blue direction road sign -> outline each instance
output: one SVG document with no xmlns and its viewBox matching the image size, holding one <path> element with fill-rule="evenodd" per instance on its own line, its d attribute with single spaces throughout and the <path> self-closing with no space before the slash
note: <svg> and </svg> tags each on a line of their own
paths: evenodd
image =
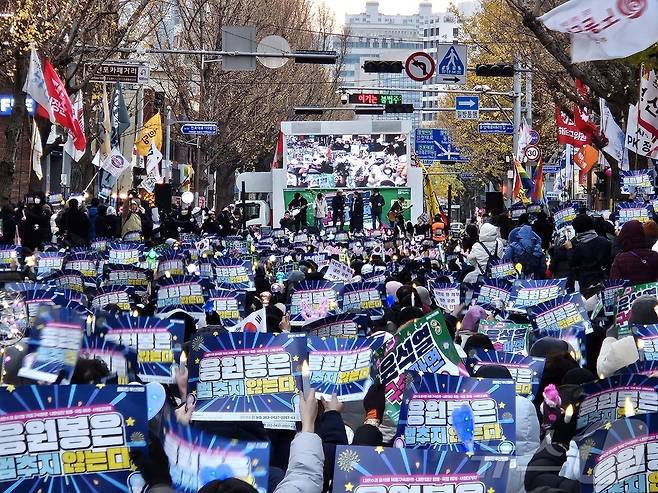
<svg viewBox="0 0 658 493">
<path fill-rule="evenodd" d="M 460 155 L 460 149 L 454 146 L 447 129 L 415 129 L 415 151 L 417 156 L 420 161 L 427 165 L 431 165 L 435 162 L 439 161 L 448 162 L 463 162 L 468 160 Z"/>
<path fill-rule="evenodd" d="M 514 131 L 514 128 L 512 124 L 504 122 L 480 122 L 478 126 L 480 134 L 496 134 L 513 135 Z"/>
<path fill-rule="evenodd" d="M 180 128 L 180 132 L 185 135 L 217 135 L 217 124 L 208 122 L 197 122 L 195 123 L 190 123 L 182 124 Z"/>
<path fill-rule="evenodd" d="M 455 101 L 456 115 L 458 119 L 468 119 L 477 120 L 479 117 L 479 96 L 475 95 L 470 95 L 466 96 L 457 96 Z"/>
</svg>

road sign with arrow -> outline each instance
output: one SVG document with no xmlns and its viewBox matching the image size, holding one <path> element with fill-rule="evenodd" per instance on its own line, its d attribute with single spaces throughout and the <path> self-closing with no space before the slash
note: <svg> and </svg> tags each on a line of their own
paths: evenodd
<svg viewBox="0 0 658 493">
<path fill-rule="evenodd" d="M 408 57 L 405 63 L 405 70 L 408 76 L 415 81 L 422 82 L 431 78 L 435 71 L 435 63 L 433 58 L 428 54 L 424 52 L 416 52 Z"/>
<path fill-rule="evenodd" d="M 450 44 L 442 44 L 437 47 L 436 59 L 439 61 L 437 69 L 437 76 L 436 78 L 438 83 L 447 83 L 461 85 L 466 84 L 467 50 L 466 45 Z"/>
<path fill-rule="evenodd" d="M 470 95 L 466 96 L 456 96 L 455 103 L 456 115 L 457 119 L 466 119 L 475 120 L 479 119 L 479 96 L 475 95 Z"/>
</svg>

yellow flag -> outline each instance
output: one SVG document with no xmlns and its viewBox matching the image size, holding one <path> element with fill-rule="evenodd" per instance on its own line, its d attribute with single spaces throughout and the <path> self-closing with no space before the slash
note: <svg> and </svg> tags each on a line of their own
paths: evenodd
<svg viewBox="0 0 658 493">
<path fill-rule="evenodd" d="M 140 156 L 147 156 L 151 147 L 151 143 L 155 144 L 159 151 L 162 149 L 162 127 L 160 113 L 158 112 L 149 119 L 144 125 L 139 132 L 136 139 L 135 144 L 137 151 Z"/>
</svg>

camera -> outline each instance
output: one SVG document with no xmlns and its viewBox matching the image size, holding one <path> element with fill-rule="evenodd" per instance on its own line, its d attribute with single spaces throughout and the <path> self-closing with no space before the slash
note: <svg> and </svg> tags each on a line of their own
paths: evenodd
<svg viewBox="0 0 658 493">
<path fill-rule="evenodd" d="M 347 93 L 342 93 L 340 97 L 342 105 L 343 104 L 348 104 L 349 100 L 349 94 Z"/>
</svg>

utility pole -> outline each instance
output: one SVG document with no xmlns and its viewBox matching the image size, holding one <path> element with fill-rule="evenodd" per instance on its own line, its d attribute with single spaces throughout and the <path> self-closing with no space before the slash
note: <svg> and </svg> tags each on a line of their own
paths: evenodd
<svg viewBox="0 0 658 493">
<path fill-rule="evenodd" d="M 165 122 L 166 129 L 165 134 L 165 164 L 167 175 L 167 177 L 170 169 L 171 169 L 170 154 L 171 127 L 171 106 L 167 106 L 167 112 Z M 163 172 L 165 171 L 163 168 Z"/>
<path fill-rule="evenodd" d="M 532 106 L 533 106 L 532 88 L 533 82 L 532 65 L 529 63 L 526 69 L 526 86 L 525 91 L 526 119 L 528 126 L 529 124 L 532 128 L 533 112 Z"/>
<path fill-rule="evenodd" d="M 513 122 L 514 126 L 513 143 L 513 153 L 515 154 L 517 150 L 519 142 L 519 130 L 521 125 L 522 117 L 521 97 L 522 93 L 521 68 L 517 59 L 514 64 L 513 92 L 514 94 L 514 105 Z"/>
</svg>

